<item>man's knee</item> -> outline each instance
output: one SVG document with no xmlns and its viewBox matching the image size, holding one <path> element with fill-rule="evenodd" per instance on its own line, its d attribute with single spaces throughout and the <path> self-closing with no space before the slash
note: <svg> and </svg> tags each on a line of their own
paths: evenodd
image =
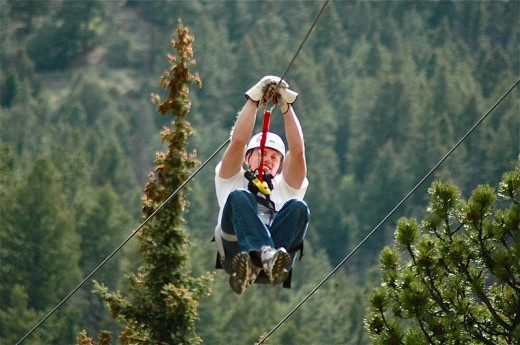
<svg viewBox="0 0 520 345">
<path fill-rule="evenodd" d="M 252 196 L 252 195 L 248 190 L 242 189 L 238 189 L 231 192 L 228 197 L 228 201 L 231 202 L 236 202 L 247 201 L 251 200 Z"/>
<path fill-rule="evenodd" d="M 310 211 L 308 206 L 304 200 L 300 199 L 292 199 L 288 201 L 285 205 L 289 210 L 308 220 L 310 215 Z"/>
</svg>

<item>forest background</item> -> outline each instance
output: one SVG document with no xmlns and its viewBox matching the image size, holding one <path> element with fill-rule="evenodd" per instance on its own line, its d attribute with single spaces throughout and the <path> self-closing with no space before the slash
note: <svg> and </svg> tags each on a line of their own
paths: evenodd
<svg viewBox="0 0 520 345">
<path fill-rule="evenodd" d="M 179 17 L 195 37 L 194 52 L 203 87 L 191 90 L 192 110 L 188 117 L 197 133 L 191 145 L 203 161 L 226 140 L 236 115 L 244 101 L 243 92 L 266 74 L 282 75 L 324 2 L 317 1 L 30 1 L 0 0 L 0 313 L 0 344 L 16 343 L 139 225 L 140 198 L 156 152 L 164 149 L 158 133 L 167 122 L 159 116 L 149 98 L 150 93 L 159 91 L 160 76 L 168 66 L 166 57 Z M 216 273 L 212 296 L 202 301 L 197 332 L 207 344 L 250 344 L 272 328 L 358 244 L 478 120 L 520 76 L 520 1 L 331 1 L 286 77 L 291 87 L 301 94 L 295 105 L 305 133 L 310 185 L 306 198 L 312 213 L 303 260 L 296 265 L 292 290 L 257 285 L 240 297 L 229 290 L 225 273 Z M 497 185 L 502 173 L 513 168 L 520 149 L 520 114 L 517 88 L 410 199 L 358 250 L 346 264 L 269 339 L 275 344 L 370 344 L 364 325 L 368 291 L 379 284 L 378 252 L 392 242 L 396 220 L 403 215 L 421 217 L 427 204 L 426 188 L 435 178 L 455 183 L 466 196 L 479 184 Z M 71 344 L 80 330 L 108 329 L 117 333 L 119 325 L 112 320 L 87 283 L 27 340 L 28 344 Z M 213 187 L 213 169 L 218 157 L 191 182 L 186 227 L 191 239 L 190 259 L 194 276 L 213 269 L 216 251 L 210 240 L 218 212 Z M 137 241 L 131 241 L 93 277 L 114 289 L 126 289 L 126 276 L 135 271 L 140 259 Z M 274 116 L 271 129 L 282 130 L 280 116 Z"/>
</svg>

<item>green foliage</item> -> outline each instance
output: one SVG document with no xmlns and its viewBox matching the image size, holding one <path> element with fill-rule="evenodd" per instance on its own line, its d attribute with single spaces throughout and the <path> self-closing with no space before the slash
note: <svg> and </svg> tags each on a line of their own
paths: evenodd
<svg viewBox="0 0 520 345">
<path fill-rule="evenodd" d="M 37 69 L 44 71 L 59 69 L 69 65 L 92 48 L 96 40 L 103 32 L 103 28 L 99 26 L 102 21 L 104 6 L 102 2 L 94 1 L 89 2 L 77 1 L 65 1 L 59 3 L 58 9 L 50 20 L 46 21 L 44 25 L 30 41 L 28 44 L 28 53 L 35 63 Z M 48 50 L 49 45 L 53 48 Z"/>
<path fill-rule="evenodd" d="M 56 1 L 48 0 L 50 1 L 27 1 L 23 0 L 19 1 L 13 0 L 7 0 L 7 10 L 10 17 L 14 20 L 19 20 L 24 24 L 23 30 L 29 32 L 33 25 L 33 20 L 38 17 L 44 15 L 48 14 L 50 10 L 52 5 L 55 5 Z"/>
<path fill-rule="evenodd" d="M 99 336 L 99 340 L 95 341 L 91 338 L 87 336 L 86 331 L 82 331 L 80 334 L 76 339 L 76 343 L 79 345 L 108 345 L 112 344 L 111 337 L 110 333 L 106 331 L 101 331 Z"/>
<path fill-rule="evenodd" d="M 10 293 L 8 301 L 3 300 L 3 306 L 0 312 L 0 324 L 2 327 L 0 344 L 12 344 L 19 340 L 20 336 L 20 329 L 24 329 L 26 324 L 32 324 L 38 321 L 38 314 L 36 310 L 29 306 L 29 296 L 22 285 L 15 284 Z M 42 342 L 41 337 L 34 337 L 29 344 L 37 344 Z"/>
<path fill-rule="evenodd" d="M 380 254 L 380 265 L 382 272 L 382 286 L 374 289 L 370 299 L 371 306 L 366 321 L 366 327 L 374 339 L 374 343 L 395 344 L 450 344 L 465 343 L 510 344 L 518 340 L 519 323 L 517 315 L 520 305 L 520 259 L 519 254 L 520 206 L 520 156 L 515 170 L 505 173 L 499 186 L 498 195 L 510 204 L 499 210 L 496 191 L 489 185 L 478 186 L 467 201 L 462 200 L 459 190 L 451 184 L 436 181 L 429 190 L 431 198 L 427 214 L 420 225 L 413 219 L 400 218 L 396 228 L 396 249 L 386 247 Z"/>
<path fill-rule="evenodd" d="M 18 76 L 15 72 L 11 70 L 5 78 L 1 86 L 1 93 L 0 104 L 5 107 L 10 107 L 13 103 L 20 86 L 21 81 L 20 81 Z"/>
<path fill-rule="evenodd" d="M 57 172 L 49 160 L 43 158 L 36 161 L 25 182 L 19 185 L 5 198 L 10 202 L 2 207 L 3 230 L 0 236 L 0 251 L 2 258 L 0 300 L 6 307 L 5 312 L 13 319 L 17 319 L 13 313 L 17 312 L 21 313 L 23 322 L 31 322 L 59 301 L 79 278 L 79 239 L 74 227 L 73 211 L 62 192 L 62 186 L 58 178 Z M 73 333 L 75 327 L 68 322 L 67 318 L 73 319 L 77 314 L 69 307 L 63 314 L 68 316 L 45 326 L 47 331 L 41 338 L 43 342 L 62 342 Z M 21 337 L 25 327 L 18 327 L 14 331 L 14 325 L 8 317 L 3 317 L 1 321 L 0 334 L 2 339 L 11 339 L 15 337 Z"/>
</svg>

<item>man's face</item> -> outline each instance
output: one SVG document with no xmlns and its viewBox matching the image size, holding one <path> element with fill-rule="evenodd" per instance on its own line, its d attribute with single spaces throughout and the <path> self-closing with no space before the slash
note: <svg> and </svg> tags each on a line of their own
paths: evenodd
<svg viewBox="0 0 520 345">
<path fill-rule="evenodd" d="M 264 157 L 263 166 L 264 174 L 269 174 L 276 175 L 280 167 L 281 163 L 282 155 L 276 150 L 269 148 L 264 148 Z M 258 169 L 260 164 L 260 148 L 255 148 L 250 156 L 246 158 L 246 162 L 250 165 L 252 170 L 254 171 Z"/>
</svg>

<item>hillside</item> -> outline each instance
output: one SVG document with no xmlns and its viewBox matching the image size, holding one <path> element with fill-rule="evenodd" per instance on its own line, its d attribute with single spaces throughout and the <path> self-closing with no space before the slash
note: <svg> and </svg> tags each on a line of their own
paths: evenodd
<svg viewBox="0 0 520 345">
<path fill-rule="evenodd" d="M 0 305 L 0 344 L 15 343 L 114 249 L 139 224 L 141 195 L 156 152 L 164 149 L 158 132 L 169 122 L 158 114 L 150 99 L 150 92 L 161 92 L 159 78 L 168 65 L 166 58 L 179 18 L 195 36 L 194 53 L 203 86 L 189 91 L 193 106 L 188 117 L 197 133 L 190 145 L 204 161 L 223 143 L 244 100 L 243 92 L 264 75 L 284 73 L 320 9 L 321 1 L 48 1 L 0 1 L 0 196 L 3 201 L 0 207 Z M 306 243 L 306 254 L 295 272 L 294 287 L 289 291 L 270 290 L 262 286 L 239 300 L 229 291 L 226 278 L 218 271 L 213 295 L 202 303 L 198 333 L 207 344 L 252 343 L 277 322 L 336 266 L 395 206 L 520 77 L 520 3 L 514 0 L 485 2 L 456 1 L 330 2 L 285 78 L 300 95 L 295 107 L 304 130 L 311 185 L 306 196 L 312 215 Z M 413 196 L 374 235 L 323 288 L 272 339 L 272 343 L 297 344 L 311 343 L 366 344 L 370 342 L 363 328 L 367 289 L 379 283 L 378 252 L 393 241 L 393 232 L 399 215 L 421 216 L 426 206 L 426 190 L 434 179 L 455 182 L 466 195 L 479 184 L 497 185 L 503 172 L 513 167 L 520 151 L 520 110 L 517 90 L 512 92 Z M 28 340 L 27 344 L 71 344 L 81 328 L 93 333 L 100 329 L 120 330 L 87 285 Z M 187 225 L 193 246 L 190 259 L 195 274 L 213 270 L 215 248 L 210 242 L 218 210 L 213 189 L 213 172 L 218 156 L 190 185 Z M 136 269 L 140 257 L 134 240 L 95 277 L 113 288 L 125 288 L 125 276 Z M 272 129 L 281 128 L 281 119 L 274 117 Z M 275 306 L 258 300 L 277 301 Z"/>
</svg>

